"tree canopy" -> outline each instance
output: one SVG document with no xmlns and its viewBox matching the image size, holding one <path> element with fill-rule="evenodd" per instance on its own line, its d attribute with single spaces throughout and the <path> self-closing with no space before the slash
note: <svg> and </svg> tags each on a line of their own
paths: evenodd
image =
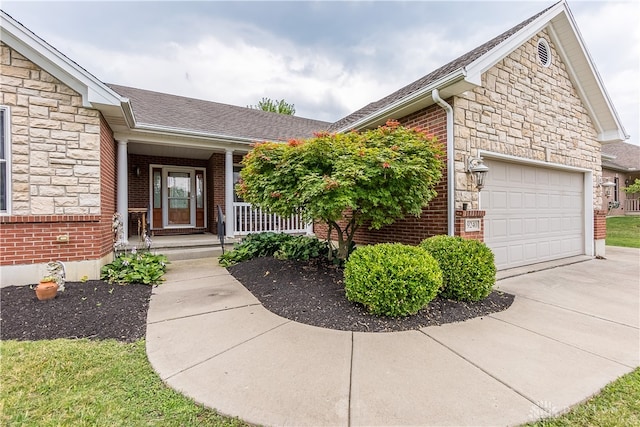
<svg viewBox="0 0 640 427">
<path fill-rule="evenodd" d="M 634 183 L 628 186 L 623 188 L 623 190 L 627 193 L 631 194 L 636 193 L 640 193 L 640 179 L 635 179 Z"/>
<path fill-rule="evenodd" d="M 338 235 L 338 258 L 346 259 L 355 231 L 366 222 L 373 229 L 378 229 L 408 215 L 420 216 L 422 210 L 436 195 L 434 188 L 442 176 L 443 152 L 435 137 L 418 128 L 405 128 L 395 121 L 390 121 L 385 125 L 373 130 L 340 134 L 319 133 L 313 138 L 305 140 L 290 140 L 287 144 L 270 142 L 256 144 L 243 160 L 244 167 L 240 174 L 241 180 L 236 189 L 246 201 L 284 217 L 300 212 L 307 219 L 328 224 L 330 236 L 333 229 Z"/>
<path fill-rule="evenodd" d="M 264 97 L 254 106 L 247 106 L 250 108 L 255 109 L 259 109 L 264 111 L 273 112 L 280 114 L 289 115 L 295 115 L 296 110 L 294 104 L 287 103 L 284 99 L 280 100 L 273 100 L 269 98 Z"/>
</svg>

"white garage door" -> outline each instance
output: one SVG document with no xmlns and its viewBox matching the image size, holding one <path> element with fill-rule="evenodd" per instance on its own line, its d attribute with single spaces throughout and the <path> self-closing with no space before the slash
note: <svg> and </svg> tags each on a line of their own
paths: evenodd
<svg viewBox="0 0 640 427">
<path fill-rule="evenodd" d="M 486 211 L 485 222 L 485 241 L 495 254 L 497 269 L 503 269 L 515 267 L 572 256 L 584 254 L 584 232 L 583 173 L 578 173 L 492 160 L 484 160 L 490 170 L 487 175 L 485 185 L 480 195 L 480 208 Z"/>
</svg>

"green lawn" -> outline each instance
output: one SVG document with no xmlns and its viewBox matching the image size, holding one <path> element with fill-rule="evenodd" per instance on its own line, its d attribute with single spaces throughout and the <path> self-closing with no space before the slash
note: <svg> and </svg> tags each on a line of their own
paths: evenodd
<svg viewBox="0 0 640 427">
<path fill-rule="evenodd" d="M 589 400 L 575 407 L 568 413 L 559 417 L 547 419 L 526 425 L 528 426 L 547 427 L 567 427 L 572 426 L 579 427 L 607 427 L 640 426 L 640 367 L 632 372 L 611 383 L 604 388 L 601 393 Z"/>
<path fill-rule="evenodd" d="M 640 216 L 625 216 L 623 217 L 611 217 L 607 218 L 607 230 L 606 245 L 640 248 Z"/>
<path fill-rule="evenodd" d="M 107 425 L 113 426 L 247 426 L 241 420 L 218 415 L 215 411 L 206 409 L 165 386 L 151 368 L 146 357 L 144 339 L 130 345 L 114 341 L 64 340 L 46 341 L 0 341 L 1 368 L 0 373 L 0 426 L 58 426 L 62 425 L 85 426 Z M 610 384 L 598 395 L 558 418 L 538 422 L 530 426 L 623 426 L 640 425 L 640 367 L 631 373 Z"/>
<path fill-rule="evenodd" d="M 0 377 L 0 425 L 9 426 L 226 426 L 243 426 L 247 424 L 236 419 L 220 416 L 214 411 L 206 409 L 164 385 L 152 369 L 146 357 L 144 340 L 129 344 L 114 341 L 60 340 L 46 341 L 1 341 L 0 346 L 1 364 Z"/>
</svg>

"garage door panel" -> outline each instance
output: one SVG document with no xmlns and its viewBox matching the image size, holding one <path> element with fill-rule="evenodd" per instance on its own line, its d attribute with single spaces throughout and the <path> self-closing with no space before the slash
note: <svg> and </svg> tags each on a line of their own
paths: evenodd
<svg viewBox="0 0 640 427">
<path fill-rule="evenodd" d="M 523 194 L 519 192 L 514 192 L 512 193 L 508 193 L 508 204 L 509 208 L 519 209 L 523 208 L 522 207 Z"/>
<path fill-rule="evenodd" d="M 522 221 L 521 219 L 510 219 L 509 222 L 508 233 L 509 237 L 517 238 L 522 236 L 523 232 Z"/>
<path fill-rule="evenodd" d="M 550 178 L 549 177 L 549 172 L 545 170 L 539 169 L 535 169 L 531 168 L 526 170 L 532 170 L 531 174 L 535 177 L 535 181 L 531 182 L 533 183 L 531 184 L 548 186 Z"/>
<path fill-rule="evenodd" d="M 486 211 L 485 222 L 485 242 L 493 250 L 498 268 L 504 269 L 563 257 L 584 254 L 583 174 L 505 162 L 486 160 L 491 172 L 487 176 L 485 186 L 480 196 L 480 208 Z"/>
<path fill-rule="evenodd" d="M 553 209 L 561 209 L 563 205 L 562 197 L 558 194 L 550 194 L 549 197 L 549 206 Z"/>
<path fill-rule="evenodd" d="M 505 191 L 496 191 L 491 193 L 490 197 L 492 198 L 491 203 L 491 205 L 495 207 L 497 209 L 506 209 L 508 206 L 507 201 L 507 197 L 508 193 Z"/>
</svg>

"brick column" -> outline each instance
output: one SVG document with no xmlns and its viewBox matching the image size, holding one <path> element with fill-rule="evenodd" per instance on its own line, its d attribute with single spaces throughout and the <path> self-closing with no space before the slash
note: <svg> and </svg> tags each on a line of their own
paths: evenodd
<svg viewBox="0 0 640 427">
<path fill-rule="evenodd" d="M 487 211 L 479 210 L 456 210 L 455 215 L 455 235 L 468 239 L 474 239 L 483 242 L 484 240 L 484 217 Z"/>
<path fill-rule="evenodd" d="M 607 210 L 604 209 L 600 210 L 596 209 L 594 212 L 594 251 L 596 257 L 604 257 L 605 255 L 606 224 Z"/>
</svg>

